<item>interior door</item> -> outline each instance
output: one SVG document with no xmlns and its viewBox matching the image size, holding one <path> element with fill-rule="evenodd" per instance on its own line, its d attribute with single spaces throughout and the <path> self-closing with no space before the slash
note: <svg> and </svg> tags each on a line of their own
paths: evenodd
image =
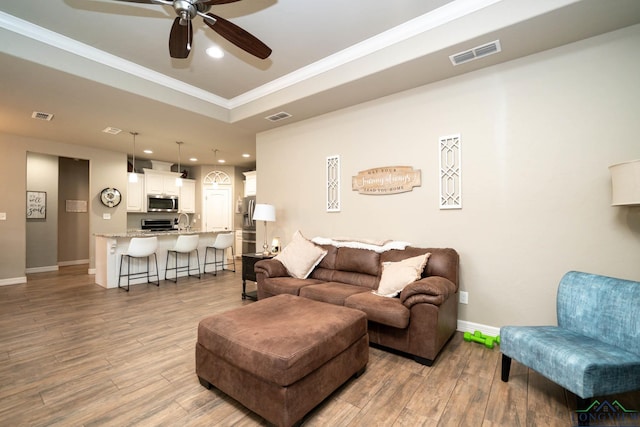
<svg viewBox="0 0 640 427">
<path fill-rule="evenodd" d="M 205 231 L 224 231 L 232 229 L 232 211 L 231 188 L 219 188 L 217 189 L 206 189 L 204 193 L 205 195 L 205 210 L 204 214 L 205 220 Z"/>
</svg>

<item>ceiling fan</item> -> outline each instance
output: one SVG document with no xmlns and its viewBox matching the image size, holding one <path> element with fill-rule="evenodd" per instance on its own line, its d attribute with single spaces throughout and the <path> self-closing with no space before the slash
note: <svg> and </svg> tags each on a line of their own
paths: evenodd
<svg viewBox="0 0 640 427">
<path fill-rule="evenodd" d="M 125 2 L 169 5 L 173 7 L 177 15 L 172 26 L 169 39 L 169 49 L 171 58 L 187 58 L 191 49 L 193 36 L 192 19 L 200 15 L 206 24 L 221 36 L 245 51 L 261 59 L 265 59 L 271 54 L 272 50 L 260 40 L 242 28 L 223 18 L 208 12 L 212 5 L 231 3 L 241 0 L 120 0 Z"/>
</svg>

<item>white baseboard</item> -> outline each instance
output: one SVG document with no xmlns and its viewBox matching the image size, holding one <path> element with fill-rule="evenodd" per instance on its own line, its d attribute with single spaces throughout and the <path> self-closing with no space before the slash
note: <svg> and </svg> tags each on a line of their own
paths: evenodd
<svg viewBox="0 0 640 427">
<path fill-rule="evenodd" d="M 89 259 L 84 259 L 82 260 L 76 260 L 68 261 L 58 262 L 58 266 L 69 266 L 74 265 L 89 264 Z"/>
<path fill-rule="evenodd" d="M 0 286 L 13 285 L 25 283 L 27 282 L 27 280 L 26 276 L 22 276 L 24 277 L 20 277 L 5 279 L 0 279 Z"/>
<path fill-rule="evenodd" d="M 47 266 L 31 268 L 28 268 L 24 271 L 28 274 L 33 273 L 37 273 L 54 271 L 58 271 L 59 269 L 58 265 L 53 265 L 55 266 Z"/>
<path fill-rule="evenodd" d="M 463 332 L 469 332 L 473 333 L 477 330 L 481 332 L 486 335 L 492 336 L 496 336 L 500 334 L 500 328 L 487 325 L 480 324 L 461 320 L 457 320 L 457 330 Z"/>
</svg>

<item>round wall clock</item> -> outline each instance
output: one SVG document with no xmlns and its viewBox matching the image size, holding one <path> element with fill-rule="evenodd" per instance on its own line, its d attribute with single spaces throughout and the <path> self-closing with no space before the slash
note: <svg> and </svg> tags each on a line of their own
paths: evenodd
<svg viewBox="0 0 640 427">
<path fill-rule="evenodd" d="M 121 201 L 121 194 L 118 189 L 112 188 L 106 188 L 101 191 L 100 196 L 100 200 L 102 204 L 108 207 L 114 207 L 118 205 Z"/>
</svg>

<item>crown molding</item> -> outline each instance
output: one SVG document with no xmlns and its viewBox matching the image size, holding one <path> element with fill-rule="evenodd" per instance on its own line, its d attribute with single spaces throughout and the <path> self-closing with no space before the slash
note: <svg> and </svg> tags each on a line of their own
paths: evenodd
<svg viewBox="0 0 640 427">
<path fill-rule="evenodd" d="M 229 100 L 181 81 L 106 52 L 81 42 L 26 21 L 4 12 L 0 11 L 0 27 L 23 36 L 92 61 L 151 82 L 227 109 L 229 109 Z"/>
<path fill-rule="evenodd" d="M 433 29 L 447 24 L 462 17 L 505 0 L 454 0 L 454 1 L 363 41 L 272 81 L 229 100 L 230 109 L 242 106 L 292 86 L 391 46 Z"/>
<path fill-rule="evenodd" d="M 231 99 L 227 99 L 214 94 L 101 50 L 94 47 L 0 11 L 0 27 L 36 41 L 111 68 L 215 105 L 230 111 L 258 100 L 359 59 L 475 12 L 505 0 L 455 0 L 439 8 L 411 20 L 304 67 Z"/>
</svg>

